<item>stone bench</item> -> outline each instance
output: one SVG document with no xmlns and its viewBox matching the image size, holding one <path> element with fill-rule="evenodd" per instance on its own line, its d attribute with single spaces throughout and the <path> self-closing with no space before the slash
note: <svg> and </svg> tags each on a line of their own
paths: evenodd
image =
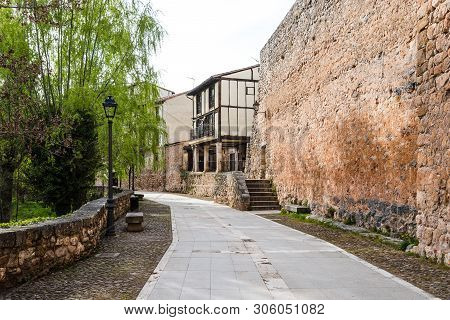
<svg viewBox="0 0 450 320">
<path fill-rule="evenodd" d="M 143 222 L 143 213 L 141 212 L 128 212 L 126 216 L 125 220 L 127 224 L 127 231 L 130 232 L 140 232 L 144 229 L 142 224 Z"/>
<path fill-rule="evenodd" d="M 285 210 L 299 214 L 309 214 L 311 213 L 311 209 L 309 207 L 297 205 L 289 204 L 288 204 L 284 206 Z"/>
<path fill-rule="evenodd" d="M 139 201 L 142 201 L 144 197 L 144 194 L 138 194 L 137 193 L 133 194 L 137 197 L 138 197 Z"/>
</svg>

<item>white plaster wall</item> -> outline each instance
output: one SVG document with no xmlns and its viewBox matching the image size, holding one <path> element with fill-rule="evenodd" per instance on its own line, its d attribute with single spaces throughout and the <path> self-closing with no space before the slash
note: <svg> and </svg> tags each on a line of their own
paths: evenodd
<svg viewBox="0 0 450 320">
<path fill-rule="evenodd" d="M 187 141 L 190 139 L 190 131 L 192 127 L 192 101 L 185 95 L 181 95 L 167 100 L 163 103 L 161 110 L 163 119 L 164 119 L 168 136 L 167 142 L 170 144 L 178 142 Z"/>
</svg>

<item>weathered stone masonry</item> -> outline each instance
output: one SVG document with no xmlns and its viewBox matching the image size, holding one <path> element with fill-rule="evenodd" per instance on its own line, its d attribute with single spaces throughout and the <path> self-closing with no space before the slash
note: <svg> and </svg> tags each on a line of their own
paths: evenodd
<svg viewBox="0 0 450 320">
<path fill-rule="evenodd" d="M 183 182 L 184 188 L 183 192 L 199 197 L 204 197 L 213 198 L 215 202 L 227 205 L 235 209 L 243 211 L 249 210 L 250 206 L 250 195 L 247 188 L 245 180 L 245 176 L 242 172 L 234 171 L 235 172 L 211 173 L 190 173 L 186 175 Z"/>
<path fill-rule="evenodd" d="M 65 266 L 91 254 L 97 248 L 106 224 L 106 218 L 105 199 L 99 199 L 85 205 L 71 215 L 53 220 L 33 225 L 0 230 L 0 289 L 10 287 L 14 285 L 47 273 L 53 269 Z M 115 196 L 116 207 L 114 212 L 116 220 L 130 209 L 130 197 L 133 192 L 127 191 Z"/>
<path fill-rule="evenodd" d="M 417 15 L 418 22 L 417 27 L 417 63 L 416 72 L 418 85 L 417 96 L 414 101 L 419 119 L 418 129 L 417 178 L 417 207 L 419 211 L 417 218 L 417 236 L 420 242 L 416 250 L 420 254 L 439 259 L 443 258 L 446 264 L 450 264 L 449 244 L 450 240 L 450 217 L 448 196 L 449 184 L 449 167 L 450 90 L 449 78 L 450 74 L 450 1 L 430 1 L 420 0 Z"/>
<path fill-rule="evenodd" d="M 307 201 L 315 212 L 342 220 L 355 221 L 358 225 L 398 234 L 417 235 L 420 241 L 417 251 L 448 263 L 449 226 L 448 193 L 449 115 L 448 50 L 449 39 L 448 28 L 450 0 L 392 0 L 388 1 L 366 0 L 298 0 L 261 52 L 260 108 L 255 115 L 247 174 L 253 178 L 267 177 L 274 181 L 281 203 Z"/>
</svg>

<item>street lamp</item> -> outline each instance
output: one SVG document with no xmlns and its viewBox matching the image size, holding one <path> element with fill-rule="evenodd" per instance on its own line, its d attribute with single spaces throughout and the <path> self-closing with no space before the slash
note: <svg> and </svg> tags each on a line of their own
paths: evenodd
<svg viewBox="0 0 450 320">
<path fill-rule="evenodd" d="M 109 138 L 108 147 L 108 197 L 106 205 L 107 213 L 107 219 L 106 236 L 115 236 L 114 217 L 114 209 L 113 188 L 113 184 L 112 145 L 112 126 L 113 120 L 115 116 L 117 108 L 117 104 L 112 96 L 108 96 L 108 97 L 103 104 L 105 115 L 108 120 L 108 134 Z"/>
</svg>

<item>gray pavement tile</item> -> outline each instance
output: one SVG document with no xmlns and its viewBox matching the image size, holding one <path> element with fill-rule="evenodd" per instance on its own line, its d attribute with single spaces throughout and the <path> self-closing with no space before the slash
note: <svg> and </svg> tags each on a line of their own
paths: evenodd
<svg viewBox="0 0 450 320">
<path fill-rule="evenodd" d="M 211 299 L 214 300 L 238 300 L 242 299 L 242 297 L 239 289 L 235 288 L 237 289 L 217 290 L 212 289 L 211 292 Z"/>
<path fill-rule="evenodd" d="M 152 300 L 176 300 L 180 299 L 181 291 L 181 289 L 175 289 L 159 288 L 155 288 L 151 293 L 149 299 Z"/>
<path fill-rule="evenodd" d="M 180 299 L 183 300 L 210 300 L 211 298 L 211 290 L 209 289 L 204 289 L 188 288 L 184 287 L 181 293 L 181 295 Z"/>
<path fill-rule="evenodd" d="M 170 280 L 157 285 L 151 294 L 160 293 L 171 297 L 179 294 L 181 299 L 263 299 L 401 299 L 416 299 L 424 296 L 405 286 L 342 253 L 335 247 L 326 242 L 314 237 L 257 217 L 250 213 L 244 213 L 210 202 L 170 194 L 152 193 L 148 197 L 156 196 L 162 203 L 170 205 L 178 230 L 179 239 L 160 279 Z M 174 290 L 176 281 L 185 275 L 181 292 Z M 174 272 L 171 278 L 169 273 L 164 279 L 165 271 Z"/>
<path fill-rule="evenodd" d="M 189 262 L 188 271 L 208 271 L 208 273 L 211 269 L 211 258 L 207 257 L 192 257 Z"/>
<path fill-rule="evenodd" d="M 183 288 L 187 287 L 190 288 L 194 288 L 207 289 L 211 288 L 211 277 L 210 272 L 200 271 L 187 271 L 185 279 L 183 283 Z"/>
</svg>

